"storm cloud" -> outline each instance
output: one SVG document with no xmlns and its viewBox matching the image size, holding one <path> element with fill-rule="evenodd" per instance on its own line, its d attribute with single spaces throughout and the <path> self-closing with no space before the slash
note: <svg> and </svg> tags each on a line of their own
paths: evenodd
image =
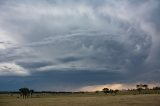
<svg viewBox="0 0 160 106">
<path fill-rule="evenodd" d="M 122 1 L 114 0 L 62 0 L 38 0 L 40 1 L 32 0 L 16 0 L 12 1 L 8 0 L 2 0 L 0 3 L 0 80 L 0 85 L 3 86 L 0 90 L 10 89 L 10 83 L 14 81 L 13 89 L 17 89 L 21 86 L 28 86 L 40 90 L 74 90 L 84 86 L 117 83 L 129 83 L 146 82 L 159 81 L 160 73 L 160 34 L 159 30 L 160 26 L 159 16 L 160 4 L 159 0 L 120 0 Z M 48 88 L 38 88 L 42 86 L 42 85 Z"/>
</svg>

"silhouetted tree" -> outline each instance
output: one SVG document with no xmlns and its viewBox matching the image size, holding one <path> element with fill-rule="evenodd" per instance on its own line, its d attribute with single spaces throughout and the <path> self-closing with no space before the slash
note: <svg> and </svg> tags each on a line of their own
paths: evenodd
<svg viewBox="0 0 160 106">
<path fill-rule="evenodd" d="M 117 90 L 114 90 L 115 95 L 116 94 L 120 91 L 116 89 Z"/>
<path fill-rule="evenodd" d="M 95 91 L 95 93 L 99 93 L 101 91 L 96 90 L 98 91 Z"/>
<path fill-rule="evenodd" d="M 139 93 L 140 94 L 141 94 L 141 90 L 142 92 L 143 88 L 137 88 L 137 90 Z"/>
<path fill-rule="evenodd" d="M 146 84 L 144 84 L 143 87 L 144 89 L 148 89 L 148 85 Z"/>
<path fill-rule="evenodd" d="M 20 88 L 19 90 L 21 94 L 21 97 L 22 95 L 24 99 L 25 98 L 30 94 L 30 92 L 28 88 Z"/>
<path fill-rule="evenodd" d="M 153 89 L 154 93 L 159 94 L 160 94 L 160 87 L 156 86 L 157 87 L 153 87 Z"/>
<path fill-rule="evenodd" d="M 105 94 L 110 93 L 110 90 L 107 88 L 103 88 L 102 90 Z"/>
<path fill-rule="evenodd" d="M 109 92 L 109 93 L 113 94 L 111 93 L 114 93 L 114 90 L 110 89 Z"/>
<path fill-rule="evenodd" d="M 153 87 L 153 90 L 160 90 L 160 87 Z"/>
<path fill-rule="evenodd" d="M 146 84 L 139 84 L 141 85 L 136 85 L 137 89 L 141 88 L 142 89 L 148 89 L 148 85 Z"/>
<path fill-rule="evenodd" d="M 31 98 L 34 92 L 34 90 L 32 88 L 30 91 Z"/>
</svg>

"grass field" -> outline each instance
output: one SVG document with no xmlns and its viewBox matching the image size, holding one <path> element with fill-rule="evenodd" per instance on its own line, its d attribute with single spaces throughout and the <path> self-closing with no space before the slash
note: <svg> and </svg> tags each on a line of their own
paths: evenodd
<svg viewBox="0 0 160 106">
<path fill-rule="evenodd" d="M 118 95 L 114 96 L 100 95 L 89 95 L 83 94 L 78 95 L 76 94 L 66 95 L 60 94 L 62 95 L 52 95 L 40 96 L 42 95 L 37 96 L 37 95 L 32 98 L 25 99 L 19 98 L 16 97 L 19 95 L 13 95 L 13 96 L 1 94 L 0 97 L 0 106 L 160 106 L 160 95 L 153 94 L 145 95 Z"/>
</svg>

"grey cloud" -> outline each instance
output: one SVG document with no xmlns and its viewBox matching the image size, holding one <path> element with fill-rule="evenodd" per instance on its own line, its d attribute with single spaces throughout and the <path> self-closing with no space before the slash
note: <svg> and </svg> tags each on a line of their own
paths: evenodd
<svg viewBox="0 0 160 106">
<path fill-rule="evenodd" d="M 21 66 L 28 69 L 34 69 L 47 66 L 54 64 L 53 63 L 48 61 L 42 60 L 37 61 L 37 59 L 33 60 L 31 60 L 27 62 L 24 61 L 26 60 L 17 61 L 16 63 Z M 35 60 L 36 60 L 36 61 L 35 62 Z"/>
<path fill-rule="evenodd" d="M 61 62 L 68 63 L 66 62 L 71 62 L 78 61 L 82 59 L 83 59 L 83 58 L 76 56 L 78 57 L 74 56 L 65 56 L 67 57 L 62 58 L 64 57 L 57 59 L 58 60 Z"/>
<path fill-rule="evenodd" d="M 102 71 L 98 72 L 97 70 L 96 72 L 84 70 L 85 71 L 77 71 L 72 70 L 68 71 L 55 71 L 43 72 L 32 74 L 32 76 L 22 77 L 0 77 L 0 83 L 2 86 L 0 90 L 17 90 L 21 87 L 26 87 L 26 86 L 36 90 L 46 90 L 61 91 L 65 90 L 66 91 L 70 91 L 75 90 L 81 87 L 88 85 L 106 84 L 107 83 L 132 83 L 137 82 L 144 81 L 142 76 L 141 75 L 141 79 L 136 79 L 137 76 L 128 75 L 124 75 L 120 73 L 118 73 Z M 153 77 L 150 78 L 155 81 L 156 81 L 157 79 Z M 147 76 L 147 80 L 149 80 L 148 78 Z M 10 87 L 11 85 L 12 87 L 12 88 Z M 128 79 L 127 81 L 125 80 Z M 158 76 L 157 74 L 156 76 Z"/>
<path fill-rule="evenodd" d="M 34 75 L 42 75 L 39 79 L 39 83 L 43 82 L 44 85 L 49 80 L 56 80 L 55 83 L 62 82 L 60 85 L 66 81 L 69 77 L 73 77 L 73 79 L 68 80 L 68 83 L 75 79 L 74 74 L 76 77 L 80 75 L 79 79 L 85 79 L 81 82 L 77 78 L 74 83 L 88 84 L 89 77 L 95 84 L 102 83 L 107 83 L 120 80 L 127 81 L 128 79 L 136 81 L 139 80 L 144 80 L 144 77 L 150 75 L 152 80 L 158 79 L 158 77 L 154 78 L 156 72 L 159 72 L 159 39 L 159 18 L 160 14 L 158 13 L 160 8 L 158 0 L 150 1 L 152 0 L 130 0 L 120 1 L 112 0 L 114 1 L 106 0 L 80 0 L 76 1 L 72 0 L 41 0 L 37 2 L 36 0 L 23 0 L 25 1 L 18 0 L 14 1 L 5 0 L 4 2 L 0 1 L 0 38 L 3 34 L 9 37 L 6 39 L 11 39 L 17 43 L 0 41 L 0 63 L 4 62 L 9 63 L 13 62 L 32 73 L 30 77 L 24 78 L 30 86 L 32 84 L 36 86 L 35 82 L 32 83 L 32 77 L 34 80 Z M 112 76 L 105 79 L 105 75 L 101 80 L 101 75 L 96 77 L 96 74 L 101 72 L 106 75 Z M 116 80 L 115 75 L 120 74 Z M 11 80 L 17 80 L 14 76 Z M 50 76 L 50 79 L 45 78 L 46 76 Z M 1 30 L 8 33 L 1 33 Z M 48 85 L 52 86 L 51 81 Z M 66 74 L 68 78 L 64 78 Z M 55 77 L 57 73 L 59 76 Z M 45 72 L 39 72 L 43 70 Z M 46 73 L 52 73 L 50 75 Z M 82 76 L 88 76 L 85 78 Z M 104 80 L 110 80 L 107 82 Z"/>
<path fill-rule="evenodd" d="M 6 80 L 2 80 L 5 78 L 1 77 L 0 84 L 4 86 L 1 89 L 7 88 L 5 89 L 9 90 L 7 89 L 12 90 L 7 86 L 11 86 L 14 87 L 12 88 L 16 90 L 20 87 L 23 86 L 29 86 L 27 87 L 33 88 L 37 90 L 58 90 L 56 91 L 63 90 L 69 90 L 73 89 L 74 90 L 78 87 L 80 87 L 86 85 L 90 85 L 100 83 L 106 83 L 115 80 L 120 79 L 118 78 L 123 77 L 115 73 L 102 71 L 100 72 L 94 72 L 85 70 L 83 71 L 77 71 L 72 70 L 68 71 L 55 71 L 43 72 L 32 74 L 32 76 L 26 77 L 6 77 L 5 76 Z M 16 83 L 10 83 L 11 81 Z M 64 85 L 65 87 L 65 88 L 63 87 Z M 71 89 L 66 89 L 69 88 Z M 17 85 L 18 83 L 18 87 Z M 113 78 L 115 79 L 112 79 Z M 5 82 L 7 83 L 4 83 Z M 9 84 L 11 85 L 8 85 Z"/>
</svg>

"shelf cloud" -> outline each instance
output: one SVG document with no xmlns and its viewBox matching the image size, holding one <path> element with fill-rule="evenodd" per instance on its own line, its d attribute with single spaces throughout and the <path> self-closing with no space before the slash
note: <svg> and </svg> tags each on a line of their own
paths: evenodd
<svg viewBox="0 0 160 106">
<path fill-rule="evenodd" d="M 16 0 L 14 1 L 7 0 L 3 1 L 0 1 L 0 78 L 0 83 L 3 87 L 0 90 L 10 89 L 9 85 L 10 81 L 4 79 L 9 79 L 17 83 L 13 84 L 14 89 L 18 89 L 19 86 L 28 86 L 40 90 L 38 87 L 43 85 L 48 86 L 47 90 L 61 89 L 64 90 L 77 89 L 85 86 L 115 83 L 135 83 L 141 81 L 148 82 L 159 81 L 160 73 L 160 55 L 159 57 L 160 49 L 160 31 L 159 33 L 160 23 L 159 19 L 160 17 L 160 4 L 159 0 L 124 0 L 120 1 L 114 0 L 70 0 L 38 0 L 40 1 L 32 0 Z M 64 85 L 69 87 L 67 89 L 63 89 Z M 17 81 L 20 77 L 22 81 Z"/>
</svg>

